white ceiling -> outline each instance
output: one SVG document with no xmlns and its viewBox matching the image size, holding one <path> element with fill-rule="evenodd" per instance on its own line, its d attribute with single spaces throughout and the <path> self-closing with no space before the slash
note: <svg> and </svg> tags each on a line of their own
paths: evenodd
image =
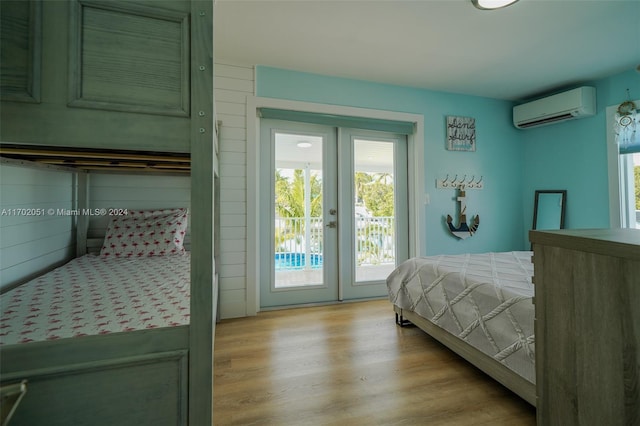
<svg viewBox="0 0 640 426">
<path fill-rule="evenodd" d="M 322 170 L 322 147 L 323 139 L 319 136 L 280 132 L 276 132 L 275 137 L 275 160 L 277 168 L 304 168 L 304 164 L 309 164 L 312 170 Z M 354 166 L 356 171 L 386 173 L 393 173 L 393 162 L 394 158 L 393 143 L 389 142 L 368 140 L 359 138 L 355 140 L 354 157 Z M 310 143 L 310 147 L 298 147 L 299 142 Z"/>
<path fill-rule="evenodd" d="M 523 99 L 562 87 L 596 79 L 637 67 L 640 63 L 640 0 L 521 0 L 510 7 L 493 11 L 482 11 L 473 7 L 470 0 L 335 0 L 216 0 L 214 28 L 215 56 L 217 61 L 246 65 L 263 65 L 341 77 L 509 100 Z"/>
</svg>

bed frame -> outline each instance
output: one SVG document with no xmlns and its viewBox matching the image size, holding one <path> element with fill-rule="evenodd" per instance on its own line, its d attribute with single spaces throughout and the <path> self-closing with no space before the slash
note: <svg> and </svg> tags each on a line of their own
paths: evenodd
<svg viewBox="0 0 640 426">
<path fill-rule="evenodd" d="M 214 188 L 217 160 L 217 145 L 213 93 L 213 0 L 123 1 L 71 0 L 64 2 L 30 1 L 9 3 L 10 8 L 27 7 L 26 21 L 11 28 L 17 33 L 3 40 L 3 47 L 21 63 L 10 63 L 23 73 L 25 84 L 11 88 L 11 93 L 2 93 L 2 141 L 14 143 L 13 148 L 37 145 L 50 148 L 36 154 L 49 157 L 45 164 L 62 164 L 53 157 L 61 152 L 54 147 L 64 147 L 65 156 L 74 149 L 101 148 L 109 153 L 120 150 L 190 154 L 190 161 L 175 155 L 169 165 L 176 173 L 189 168 L 191 177 L 191 227 L 194 237 L 191 242 L 191 325 L 5 346 L 0 349 L 0 379 L 3 385 L 27 380 L 27 391 L 11 420 L 11 426 L 66 425 L 212 425 L 213 338 L 215 326 L 217 292 L 213 247 Z M 87 74 L 94 68 L 81 66 L 106 45 L 119 42 L 120 30 L 107 31 L 114 16 L 122 18 L 122 24 L 148 28 L 167 27 L 180 48 L 155 53 L 180 60 L 179 83 L 171 96 L 161 99 L 155 89 L 136 84 L 135 76 L 121 80 L 121 86 L 107 85 Z M 167 167 L 159 158 L 118 158 L 116 163 L 156 172 Z M 81 170 L 114 168 L 114 162 L 92 157 L 61 162 L 66 167 L 78 166 Z M 78 256 L 86 252 L 87 218 L 79 216 L 76 230 Z M 131 42 L 134 53 L 149 50 L 155 39 L 140 37 Z M 86 173 L 78 173 L 78 204 L 86 200 Z M 176 77 L 164 68 L 157 68 L 154 82 L 174 81 Z M 85 44 L 84 29 L 100 33 L 100 38 Z M 132 60 L 125 49 L 117 59 L 128 65 Z M 84 92 L 85 84 L 99 94 L 97 100 Z M 136 20 L 126 20 L 126 14 L 134 15 Z M 126 99 L 141 99 L 138 105 Z M 157 100 L 156 105 L 149 105 L 149 99 Z M 49 88 L 42 92 L 42 103 L 40 86 Z M 89 14 L 95 19 L 83 20 Z M 28 44 L 28 53 L 21 52 Z"/>
<path fill-rule="evenodd" d="M 180 326 L 98 336 L 90 336 L 7 346 L 2 349 L 2 380 L 7 383 L 27 380 L 27 394 L 14 414 L 11 425 L 160 425 L 188 425 L 188 380 L 189 326 Z"/>
<path fill-rule="evenodd" d="M 406 310 L 394 305 L 394 309 L 396 317 L 396 323 L 400 326 L 405 326 L 409 323 L 413 324 L 478 368 L 534 406 L 536 405 L 536 393 L 535 384 L 528 381 L 499 362 L 470 345 L 428 320 L 411 311 Z"/>
<path fill-rule="evenodd" d="M 64 339 L 3 346 L 0 350 L 0 376 L 3 384 L 18 383 L 26 379 L 27 393 L 12 417 L 11 425 L 183 425 L 188 426 L 190 325 L 153 329 L 69 338 Z M 103 242 L 105 229 L 88 231 L 90 238 L 78 243 L 84 250 L 77 255 L 98 254 Z M 87 232 L 77 232 L 83 236 Z"/>
</svg>

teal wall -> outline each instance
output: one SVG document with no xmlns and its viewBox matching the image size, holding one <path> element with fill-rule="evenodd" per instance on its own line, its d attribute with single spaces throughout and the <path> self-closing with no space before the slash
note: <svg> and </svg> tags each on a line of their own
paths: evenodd
<svg viewBox="0 0 640 426">
<path fill-rule="evenodd" d="M 524 151 L 521 132 L 512 126 L 512 103 L 507 101 L 367 82 L 258 66 L 256 70 L 256 96 L 317 103 L 423 114 L 425 126 L 425 192 L 429 194 L 431 202 L 425 207 L 426 241 L 422 254 L 456 253 L 521 250 L 529 246 L 525 239 L 523 213 Z M 485 189 L 467 191 L 467 216 L 479 214 L 481 221 L 478 232 L 472 237 L 463 241 L 452 236 L 446 228 L 445 219 L 447 214 L 455 215 L 457 204 L 453 190 L 435 189 L 435 179 L 448 175 L 484 176 Z M 454 152 L 445 150 L 445 119 L 447 115 L 475 117 L 477 130 L 477 150 L 473 152 Z"/>
<path fill-rule="evenodd" d="M 425 190 L 430 196 L 431 202 L 425 209 L 426 234 L 425 254 L 515 250 L 528 249 L 528 232 L 532 222 L 535 189 L 567 189 L 566 228 L 600 228 L 609 226 L 608 183 L 606 140 L 606 107 L 619 104 L 626 99 L 640 99 L 640 74 L 633 69 L 602 79 L 581 84 L 595 86 L 597 91 L 597 114 L 592 117 L 526 130 L 515 129 L 512 124 L 512 103 L 505 101 L 311 74 L 259 66 L 256 70 L 257 96 L 422 114 L 425 122 Z M 435 190 L 435 179 L 458 173 L 485 177 L 486 189 L 467 191 L 467 210 L 470 215 L 480 214 L 480 227 L 475 237 L 462 241 L 452 238 L 444 226 L 444 217 L 448 214 L 454 215 L 456 206 L 453 191 Z M 477 152 L 450 152 L 445 149 L 445 119 L 447 115 L 470 116 L 476 118 L 477 134 Z"/>
<path fill-rule="evenodd" d="M 583 84 L 596 87 L 597 114 L 591 117 L 533 129 L 521 130 L 521 137 L 525 160 L 523 189 L 524 197 L 525 226 L 531 224 L 535 189 L 567 189 L 566 228 L 609 228 L 609 214 L 608 173 L 606 139 L 606 107 L 616 105 L 628 99 L 627 88 L 632 99 L 640 99 L 640 74 L 634 70 L 629 71 Z"/>
</svg>

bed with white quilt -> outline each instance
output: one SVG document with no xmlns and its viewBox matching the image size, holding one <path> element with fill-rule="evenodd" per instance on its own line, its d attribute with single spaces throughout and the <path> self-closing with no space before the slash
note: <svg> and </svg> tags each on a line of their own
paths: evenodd
<svg viewBox="0 0 640 426">
<path fill-rule="evenodd" d="M 534 288 L 532 283 L 533 267 L 531 260 L 532 252 L 518 252 L 448 255 L 412 258 L 399 265 L 388 277 L 387 282 L 390 300 L 393 304 L 398 324 L 413 323 L 535 406 L 535 380 L 534 307 L 533 302 Z"/>
</svg>

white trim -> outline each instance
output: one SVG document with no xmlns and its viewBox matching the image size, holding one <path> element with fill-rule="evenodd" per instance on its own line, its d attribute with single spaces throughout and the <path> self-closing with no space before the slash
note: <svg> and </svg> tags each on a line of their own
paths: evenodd
<svg viewBox="0 0 640 426">
<path fill-rule="evenodd" d="M 621 201 L 620 193 L 621 189 L 619 183 L 620 170 L 619 153 L 618 147 L 615 141 L 614 125 L 615 117 L 618 105 L 614 105 L 606 107 L 606 134 L 608 173 L 609 205 L 610 228 L 619 228 L 622 226 L 620 205 Z M 636 105 L 640 105 L 640 100 L 635 100 Z"/>
<path fill-rule="evenodd" d="M 246 147 L 246 272 L 245 292 L 246 296 L 246 316 L 255 316 L 260 308 L 259 276 L 260 272 L 259 223 L 260 218 L 258 214 L 259 201 L 258 181 L 260 174 L 259 147 L 260 121 L 257 115 L 258 104 L 256 96 L 247 96 L 246 109 L 246 132 L 247 136 Z"/>
<path fill-rule="evenodd" d="M 622 183 L 620 191 L 621 197 L 621 201 L 620 205 L 621 209 L 621 227 L 628 228 L 635 228 L 636 224 L 635 194 L 634 171 L 634 162 L 633 155 L 624 155 L 620 157 L 619 165 L 620 175 L 620 181 Z M 623 191 L 627 192 L 622 196 Z"/>
<path fill-rule="evenodd" d="M 617 105 L 606 107 L 606 135 L 608 170 L 609 204 L 610 228 L 620 228 L 621 224 L 620 211 L 619 164 L 619 152 L 615 140 L 615 135 L 613 130 L 613 126 Z"/>
<path fill-rule="evenodd" d="M 247 164 L 247 258 L 246 285 L 247 315 L 256 315 L 260 308 L 258 280 L 260 264 L 259 251 L 259 207 L 258 190 L 260 165 L 259 160 L 259 130 L 260 120 L 257 113 L 260 108 L 271 108 L 325 114 L 341 115 L 366 118 L 414 122 L 414 133 L 408 136 L 408 155 L 410 159 L 408 166 L 409 220 L 409 257 L 421 256 L 425 239 L 424 210 L 424 116 L 417 114 L 315 103 L 249 96 L 247 96 Z"/>
<path fill-rule="evenodd" d="M 408 195 L 408 208 L 409 250 L 408 257 L 424 256 L 426 252 L 425 199 L 425 175 L 424 164 L 425 158 L 424 115 L 409 114 L 416 117 L 415 122 L 414 134 L 407 136 L 407 143 L 408 169 L 407 173 Z"/>
</svg>

